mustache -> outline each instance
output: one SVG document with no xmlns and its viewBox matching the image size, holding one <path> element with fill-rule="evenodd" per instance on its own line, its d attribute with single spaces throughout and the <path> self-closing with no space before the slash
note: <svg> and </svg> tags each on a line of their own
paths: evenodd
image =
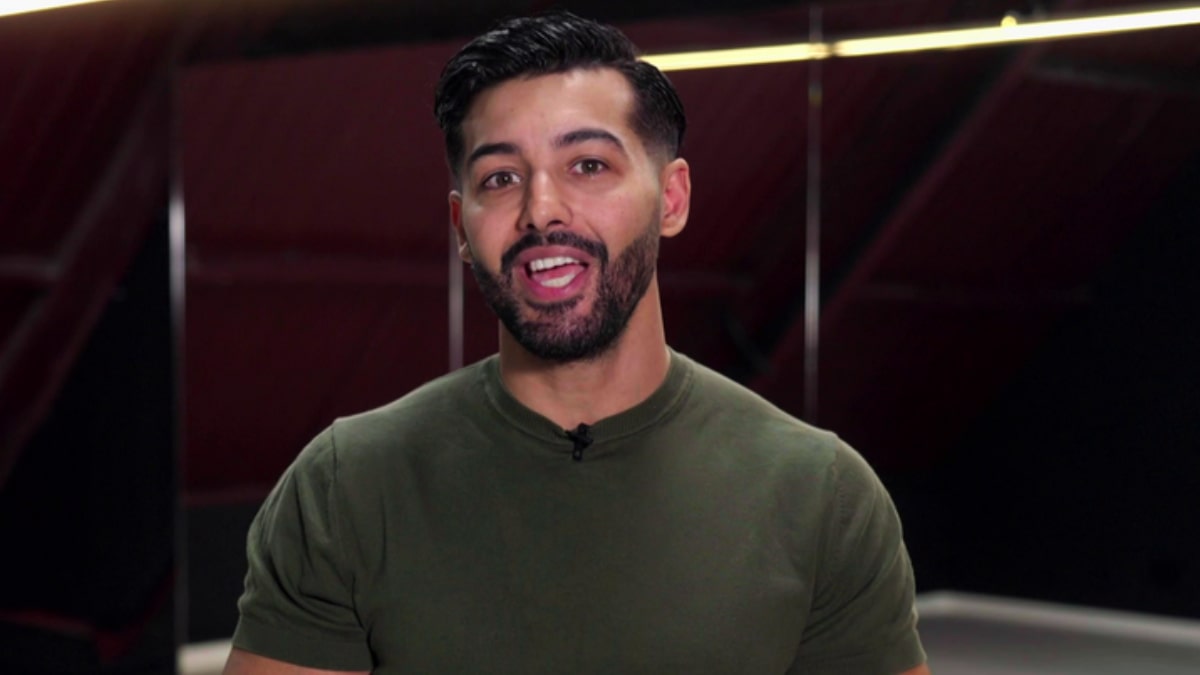
<svg viewBox="0 0 1200 675">
<path fill-rule="evenodd" d="M 517 257 L 526 250 L 540 246 L 566 246 L 579 249 L 594 258 L 600 261 L 601 269 L 606 268 L 608 261 L 608 254 L 607 247 L 601 242 L 588 239 L 575 233 L 556 230 L 544 236 L 541 232 L 533 231 L 528 232 L 504 253 L 501 259 L 500 271 L 503 275 L 510 273 Z"/>
</svg>

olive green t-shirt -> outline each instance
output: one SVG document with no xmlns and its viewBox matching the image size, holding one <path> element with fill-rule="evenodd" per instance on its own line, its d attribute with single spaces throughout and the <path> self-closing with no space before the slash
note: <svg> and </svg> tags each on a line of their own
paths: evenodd
<svg viewBox="0 0 1200 675">
<path fill-rule="evenodd" d="M 495 356 L 444 377 L 381 409 L 337 421 L 304 449 L 265 502 L 248 536 L 249 567 L 233 645 L 261 655 L 314 668 L 429 674 L 829 673 L 894 675 L 925 660 L 916 630 L 913 578 L 896 513 L 884 488 L 859 455 L 833 435 L 801 423 L 739 385 L 673 351 L 668 378 L 648 400 L 591 427 L 592 443 L 579 454 L 565 430 L 519 403 L 502 385 Z"/>
</svg>

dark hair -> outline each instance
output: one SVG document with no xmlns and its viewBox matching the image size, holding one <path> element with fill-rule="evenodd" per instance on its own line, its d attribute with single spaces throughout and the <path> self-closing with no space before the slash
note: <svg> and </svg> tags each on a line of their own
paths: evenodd
<svg viewBox="0 0 1200 675">
<path fill-rule="evenodd" d="M 436 89 L 434 112 L 445 137 L 447 159 L 453 174 L 457 177 L 463 154 L 462 123 L 476 97 L 486 89 L 512 79 L 564 72 L 575 69 L 612 68 L 623 74 L 635 93 L 635 109 L 632 113 L 631 126 L 650 150 L 661 152 L 672 159 L 678 155 L 686 125 L 682 104 L 669 80 L 655 67 L 638 59 L 636 48 L 628 38 L 616 28 L 561 11 L 539 15 L 505 20 L 464 46 L 444 67 Z"/>
</svg>

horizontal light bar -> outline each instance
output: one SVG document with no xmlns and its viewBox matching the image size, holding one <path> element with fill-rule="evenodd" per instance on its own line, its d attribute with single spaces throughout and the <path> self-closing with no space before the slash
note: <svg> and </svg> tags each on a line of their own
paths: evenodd
<svg viewBox="0 0 1200 675">
<path fill-rule="evenodd" d="M 844 40 L 836 42 L 833 49 L 835 56 L 859 56 L 936 49 L 949 49 L 1051 39 L 1072 38 L 1161 28 L 1194 24 L 1200 24 L 1200 6 L 1178 9 L 1131 13 L 1079 18 L 1041 21 L 1023 24 L 1018 21 L 1014 24 L 991 27 L 942 31 L 911 35 L 884 36 Z"/>
<path fill-rule="evenodd" d="M 954 49 L 1053 39 L 1070 38 L 1200 24 L 1200 6 L 1192 5 L 1184 7 L 1022 23 L 1012 15 L 1007 15 L 999 25 L 925 32 L 842 39 L 830 42 L 802 43 L 761 47 L 716 50 L 644 56 L 644 60 L 665 71 L 752 65 L 843 57 L 851 57 L 943 49 Z"/>
<path fill-rule="evenodd" d="M 703 51 L 645 56 L 641 59 L 664 71 L 725 67 L 734 66 L 757 65 L 795 61 L 824 59 L 830 57 L 830 46 L 824 43 L 798 43 L 785 45 Z"/>
<path fill-rule="evenodd" d="M 105 0 L 9 0 L 0 3 L 0 17 L 63 7 L 93 3 Z"/>
</svg>

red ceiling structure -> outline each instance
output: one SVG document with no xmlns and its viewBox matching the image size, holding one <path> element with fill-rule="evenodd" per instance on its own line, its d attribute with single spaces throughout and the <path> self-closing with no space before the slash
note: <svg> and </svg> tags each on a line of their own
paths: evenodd
<svg viewBox="0 0 1200 675">
<path fill-rule="evenodd" d="M 420 3 L 260 3 L 251 10 L 131 0 L 0 20 L 0 481 L 46 412 L 110 292 L 150 228 L 165 223 L 172 177 L 186 205 L 184 388 L 185 488 L 197 500 L 260 496 L 305 442 L 334 417 L 384 403 L 447 370 L 450 262 L 441 140 L 429 109 L 440 66 L 470 32 L 503 14 L 539 9 L 540 3 L 499 3 L 456 13 Z M 828 61 L 820 66 L 821 270 L 818 401 L 804 401 L 806 336 L 803 312 L 807 163 L 810 65 L 794 64 L 673 74 L 690 117 L 685 149 L 694 174 L 693 218 L 682 236 L 665 244 L 661 272 L 669 341 L 677 348 L 750 384 L 789 411 L 810 410 L 880 464 L 915 465 L 937 458 L 1025 360 L 1059 315 L 1089 300 L 1089 285 L 1185 164 L 1200 155 L 1200 28 L 1002 48 Z M 577 8 L 619 22 L 646 51 L 783 42 L 809 35 L 811 4 L 760 3 L 742 10 L 710 3 L 688 13 L 630 7 Z M 820 16 L 826 36 L 995 19 L 1011 8 L 1007 2 L 953 0 L 869 1 L 824 2 Z M 464 352 L 468 362 L 494 350 L 495 323 L 467 281 Z M 1137 4 L 1063 0 L 1055 12 Z"/>
</svg>

